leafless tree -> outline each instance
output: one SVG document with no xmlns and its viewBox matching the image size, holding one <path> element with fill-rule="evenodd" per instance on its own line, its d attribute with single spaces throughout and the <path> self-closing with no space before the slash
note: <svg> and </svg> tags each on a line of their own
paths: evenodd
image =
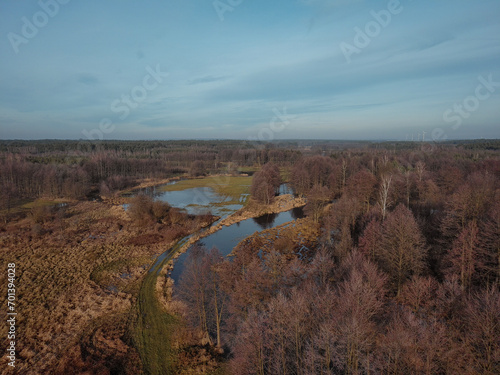
<svg viewBox="0 0 500 375">
<path fill-rule="evenodd" d="M 418 274 L 423 270 L 427 249 L 426 243 L 414 218 L 412 213 L 405 206 L 400 204 L 393 212 L 389 214 L 383 225 L 383 229 L 379 257 L 382 266 L 390 276 L 398 296 L 404 283 L 413 275 Z"/>
<path fill-rule="evenodd" d="M 388 208 L 391 206 L 392 202 L 390 196 L 391 189 L 392 175 L 382 175 L 379 190 L 379 199 L 378 201 L 380 208 L 383 220 L 385 220 Z"/>
</svg>

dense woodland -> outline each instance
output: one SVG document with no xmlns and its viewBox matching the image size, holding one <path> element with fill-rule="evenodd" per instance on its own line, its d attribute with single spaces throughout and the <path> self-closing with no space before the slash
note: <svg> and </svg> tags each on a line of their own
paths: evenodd
<svg viewBox="0 0 500 375">
<path fill-rule="evenodd" d="M 0 188 L 2 192 L 0 203 L 0 210 L 4 209 L 8 210 L 24 199 L 43 198 L 61 198 L 84 199 L 101 194 L 108 195 L 133 185 L 139 180 L 146 178 L 166 178 L 187 173 L 194 175 L 225 173 L 238 173 L 238 167 L 260 165 L 272 160 L 281 165 L 292 162 L 301 156 L 298 150 L 283 146 L 267 146 L 239 141 L 177 141 L 169 142 L 113 141 L 98 143 L 53 140 L 55 141 L 0 141 Z"/>
<path fill-rule="evenodd" d="M 254 204 L 271 205 L 282 181 L 290 184 L 296 196 L 306 197 L 305 220 L 262 235 L 256 234 L 238 245 L 229 259 L 221 256 L 217 249 L 197 248 L 190 252 L 181 281 L 175 288 L 174 298 L 185 306 L 183 314 L 191 330 L 205 334 L 211 347 L 221 351 L 219 371 L 239 374 L 500 374 L 500 141 L 451 142 L 431 145 L 414 142 L 362 142 L 292 141 L 264 144 L 239 141 L 105 142 L 95 144 L 69 141 L 1 141 L 0 146 L 0 210 L 3 226 L 25 214 L 15 209 L 28 200 L 62 198 L 84 201 L 110 196 L 148 178 L 164 178 L 180 175 L 234 174 L 255 172 L 251 189 Z M 191 220 L 195 229 L 200 221 L 166 205 L 138 197 L 129 214 L 137 228 L 132 242 L 120 228 L 120 257 L 128 246 L 142 246 L 151 235 L 174 239 L 188 232 L 181 224 Z M 91 273 L 93 257 L 85 266 Z M 143 229 L 156 227 L 157 234 Z M 36 209 L 29 213 L 36 222 Z M 78 227 L 72 236 L 79 236 Z"/>
<path fill-rule="evenodd" d="M 338 153 L 305 156 L 290 164 L 289 182 L 296 194 L 307 197 L 306 211 L 311 227 L 318 227 L 321 234 L 306 258 L 298 256 L 300 234 L 283 246 L 286 231 L 267 242 L 258 237 L 237 247 L 231 260 L 223 259 L 217 249 L 198 249 L 190 254 L 189 264 L 178 288 L 178 298 L 186 303 L 193 326 L 208 333 L 215 345 L 223 346 L 230 353 L 229 368 L 235 374 L 375 374 L 496 374 L 500 372 L 500 162 L 498 153 L 476 152 L 476 147 L 456 148 L 450 146 L 429 154 L 403 150 L 354 150 Z M 278 164 L 267 163 L 254 177 L 251 191 L 255 199 L 269 205 L 280 182 Z"/>
<path fill-rule="evenodd" d="M 346 168 L 341 183 L 345 184 L 347 176 L 363 166 L 374 174 L 376 170 L 370 155 L 375 155 L 381 150 L 390 153 L 407 153 L 406 158 L 410 158 L 413 165 L 416 161 L 415 156 L 425 150 L 420 158 L 427 159 L 439 153 L 441 149 L 454 149 L 458 146 L 462 153 L 477 151 L 483 153 L 500 149 L 499 141 L 483 141 L 422 145 L 416 142 L 391 143 L 315 141 L 285 141 L 272 143 L 236 141 L 104 141 L 100 142 L 45 140 L 41 141 L 0 141 L 0 188 L 3 193 L 0 200 L 0 209 L 9 209 L 23 199 L 64 197 L 76 199 L 85 199 L 100 193 L 109 194 L 133 185 L 137 180 L 147 178 L 165 178 L 189 172 L 194 175 L 225 173 L 238 173 L 238 168 L 258 166 L 271 162 L 282 168 L 292 166 L 304 156 L 313 155 L 326 155 L 336 159 L 350 160 L 350 169 L 335 162 L 334 168 Z M 365 152 L 360 166 L 354 166 L 350 156 Z M 304 187 L 297 181 L 294 186 L 299 194 L 303 193 Z"/>
</svg>

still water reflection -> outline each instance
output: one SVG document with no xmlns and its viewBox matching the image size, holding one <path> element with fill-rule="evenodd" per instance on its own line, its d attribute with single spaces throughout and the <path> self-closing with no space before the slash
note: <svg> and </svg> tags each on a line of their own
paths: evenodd
<svg viewBox="0 0 500 375">
<path fill-rule="evenodd" d="M 227 227 L 224 227 L 220 230 L 198 241 L 197 244 L 202 245 L 209 249 L 216 246 L 224 256 L 227 256 L 238 243 L 246 237 L 256 232 L 271 228 L 299 218 L 303 217 L 303 213 L 302 208 L 296 208 L 282 213 L 265 215 L 255 218 L 245 220 Z M 189 252 L 189 248 L 188 251 L 182 254 L 176 261 L 171 276 L 177 284 L 183 271 L 185 261 Z"/>
</svg>

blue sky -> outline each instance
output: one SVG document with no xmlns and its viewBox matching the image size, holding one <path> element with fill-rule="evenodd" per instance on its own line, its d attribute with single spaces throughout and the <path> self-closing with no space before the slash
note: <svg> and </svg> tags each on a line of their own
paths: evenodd
<svg viewBox="0 0 500 375">
<path fill-rule="evenodd" d="M 195 0 L 142 2 L 126 0 L 42 0 L 38 1 L 2 1 L 0 7 L 0 139 L 34 139 L 47 138 L 70 139 L 187 139 L 194 138 L 283 139 L 300 138 L 319 139 L 418 139 L 424 131 L 426 139 L 500 138 L 500 0 L 371 0 Z"/>
</svg>

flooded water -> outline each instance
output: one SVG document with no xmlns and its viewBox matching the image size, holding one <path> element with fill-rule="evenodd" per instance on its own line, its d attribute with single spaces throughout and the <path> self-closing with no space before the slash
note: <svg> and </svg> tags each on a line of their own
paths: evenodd
<svg viewBox="0 0 500 375">
<path fill-rule="evenodd" d="M 178 191 L 162 191 L 161 186 L 156 186 L 138 190 L 130 195 L 135 195 L 142 193 L 152 197 L 157 200 L 168 202 L 171 206 L 185 210 L 188 214 L 204 214 L 210 212 L 217 216 L 225 217 L 243 207 L 243 204 L 223 204 L 226 202 L 231 201 L 231 197 L 224 197 L 218 194 L 210 187 L 203 187 L 191 188 Z M 171 185 L 177 183 L 177 181 L 173 181 L 165 185 Z M 127 204 L 123 206 L 127 209 Z"/>
<path fill-rule="evenodd" d="M 213 214 L 224 218 L 241 208 L 243 204 L 223 204 L 231 199 L 217 194 L 213 189 L 206 187 L 185 189 L 180 191 L 162 191 L 161 186 L 145 188 L 130 194 L 135 195 L 139 193 L 147 194 L 155 199 L 167 202 L 172 206 L 186 210 L 189 214 L 201 214 L 209 211 Z M 264 215 L 246 220 L 221 229 L 213 234 L 202 239 L 197 243 L 208 248 L 217 247 L 226 257 L 238 243 L 246 237 L 256 232 L 275 227 L 304 216 L 302 208 L 296 208 L 282 213 Z M 185 261 L 190 249 L 177 258 L 171 276 L 177 284 L 183 270 Z M 151 270 L 156 269 L 171 252 L 171 249 L 157 258 Z M 280 194 L 293 194 L 292 190 L 288 184 L 281 184 L 280 189 Z M 178 242 L 178 248 L 188 240 L 189 236 Z M 176 180 L 168 184 L 176 184 Z"/>
<path fill-rule="evenodd" d="M 168 202 L 171 206 L 186 210 L 190 214 L 203 214 L 210 212 L 217 216 L 225 217 L 235 212 L 244 206 L 241 204 L 223 204 L 226 202 L 231 201 L 231 197 L 224 197 L 218 194 L 210 187 L 203 187 L 191 188 L 178 191 L 162 191 L 160 185 L 139 190 L 129 195 L 135 195 L 142 193 L 150 196 L 155 199 Z M 287 194 L 293 194 L 291 187 L 285 183 L 280 185 L 280 195 Z M 173 181 L 165 185 L 172 185 L 179 181 Z M 124 205 L 125 210 L 129 205 Z M 244 201 L 244 196 L 241 200 Z"/>
<path fill-rule="evenodd" d="M 241 208 L 244 205 L 232 204 L 224 204 L 224 202 L 231 201 L 231 197 L 223 197 L 217 194 L 214 190 L 209 187 L 204 187 L 202 188 L 192 188 L 179 191 L 167 191 L 159 193 L 156 198 L 157 199 L 167 202 L 172 206 L 184 209 L 191 214 L 201 214 L 206 213 L 209 211 L 218 216 L 224 216 L 229 212 L 234 212 Z"/>
<path fill-rule="evenodd" d="M 168 334 L 170 326 L 160 324 L 164 313 L 155 300 L 156 281 L 159 273 L 166 262 L 170 261 L 180 248 L 188 241 L 191 236 L 187 236 L 177 241 L 175 245 L 158 256 L 143 281 L 137 303 L 137 307 L 143 323 L 147 327 L 151 326 L 157 328 L 144 331 L 148 333 L 143 339 L 144 346 L 152 346 L 148 350 L 156 350 L 151 344 L 151 338 L 159 342 L 164 335 Z M 253 219 L 248 219 L 236 224 L 223 228 L 217 232 L 198 241 L 209 248 L 214 246 L 218 247 L 224 255 L 229 254 L 239 241 L 255 232 L 276 226 L 293 220 L 303 215 L 301 209 L 295 209 L 278 214 L 266 215 Z M 223 218 L 242 207 L 242 205 L 224 204 L 223 198 L 219 196 L 212 190 L 208 188 L 197 188 L 171 192 L 163 192 L 156 188 L 151 188 L 143 192 L 150 195 L 156 199 L 167 201 L 171 206 L 182 208 L 193 214 L 203 206 L 210 207 L 212 212 Z M 184 269 L 184 263 L 189 253 L 189 249 L 175 260 L 172 276 L 177 284 Z M 288 190 L 283 186 L 279 188 L 282 194 Z M 121 278 L 128 278 L 129 274 L 123 273 Z M 138 194 L 137 191 L 130 195 Z M 212 209 L 214 206 L 218 211 Z"/>
</svg>

